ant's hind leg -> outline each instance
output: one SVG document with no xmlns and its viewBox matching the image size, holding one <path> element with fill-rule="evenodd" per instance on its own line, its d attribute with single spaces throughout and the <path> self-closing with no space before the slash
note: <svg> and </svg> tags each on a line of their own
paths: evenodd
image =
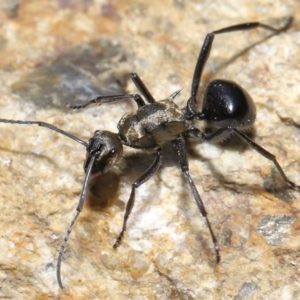
<svg viewBox="0 0 300 300">
<path fill-rule="evenodd" d="M 295 184 L 294 182 L 290 181 L 284 172 L 276 159 L 275 155 L 274 155 L 266 150 L 262 147 L 251 140 L 248 136 L 234 128 L 233 131 L 235 133 L 243 140 L 255 150 L 260 154 L 269 160 L 273 162 L 276 168 L 285 182 L 288 187 L 298 191 L 300 192 L 300 186 Z"/>
<path fill-rule="evenodd" d="M 257 28 L 262 28 L 271 31 L 272 33 L 270 37 L 277 34 L 283 32 L 289 28 L 292 22 L 293 18 L 291 16 L 283 27 L 277 29 L 265 24 L 257 22 L 250 22 L 227 27 L 208 33 L 204 41 L 200 51 L 194 71 L 191 87 L 191 92 L 190 97 L 187 103 L 186 112 L 187 110 L 187 116 L 192 116 L 197 114 L 196 105 L 196 100 L 199 87 L 203 71 L 207 61 L 208 60 L 215 36 L 221 34 L 233 32 L 249 30 Z"/>
<path fill-rule="evenodd" d="M 221 128 L 210 134 L 206 134 L 202 132 L 197 128 L 192 125 L 189 130 L 184 133 L 187 137 L 194 138 L 198 140 L 203 140 L 207 141 L 216 142 L 227 136 L 231 133 L 235 133 L 236 134 L 249 145 L 260 154 L 269 160 L 273 162 L 276 168 L 285 182 L 288 187 L 300 192 L 300 186 L 289 180 L 273 154 L 269 152 L 262 147 L 251 140 L 248 136 L 236 129 L 227 127 Z"/>
</svg>

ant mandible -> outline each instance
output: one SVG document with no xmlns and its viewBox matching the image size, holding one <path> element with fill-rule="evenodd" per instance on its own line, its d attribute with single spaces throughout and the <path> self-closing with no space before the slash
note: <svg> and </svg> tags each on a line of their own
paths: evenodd
<svg viewBox="0 0 300 300">
<path fill-rule="evenodd" d="M 178 156 L 182 171 L 187 180 L 201 215 L 205 218 L 214 247 L 217 264 L 220 260 L 219 246 L 211 226 L 204 205 L 191 176 L 189 170 L 185 141 L 187 137 L 202 141 L 218 142 L 233 133 L 237 135 L 261 155 L 273 162 L 286 184 L 290 188 L 300 191 L 300 187 L 288 179 L 275 157 L 275 156 L 254 142 L 246 135 L 242 131 L 249 128 L 254 124 L 256 113 L 254 102 L 247 92 L 235 82 L 224 80 L 214 80 L 208 84 L 203 100 L 202 111 L 198 112 L 196 108 L 198 91 L 203 70 L 208 59 L 215 35 L 232 32 L 261 28 L 272 31 L 272 35 L 278 34 L 286 30 L 292 22 L 292 18 L 281 28 L 277 29 L 265 24 L 257 22 L 245 23 L 224 28 L 207 34 L 198 57 L 193 76 L 190 96 L 185 107 L 181 109 L 172 101 L 181 91 L 174 92 L 170 97 L 157 102 L 150 93 L 144 83 L 136 73 L 131 73 L 131 79 L 143 97 L 138 94 L 123 94 L 97 97 L 83 105 L 78 106 L 67 104 L 68 108 L 79 109 L 95 104 L 100 105 L 106 103 L 122 100 L 133 99 L 138 107 L 135 114 L 125 114 L 118 123 L 118 133 L 97 130 L 88 143 L 65 131 L 45 122 L 0 119 L 0 122 L 7 123 L 31 125 L 35 124 L 57 132 L 68 137 L 84 146 L 87 152 L 84 164 L 85 177 L 75 215 L 66 233 L 59 251 L 56 270 L 58 285 L 63 288 L 60 271 L 63 254 L 71 231 L 83 207 L 89 178 L 95 175 L 103 174 L 116 164 L 123 154 L 123 146 L 144 150 L 155 153 L 155 158 L 152 164 L 132 185 L 130 196 L 126 206 L 122 229 L 113 247 L 115 248 L 119 246 L 126 229 L 126 224 L 135 202 L 135 190 L 153 176 L 162 164 L 162 144 L 167 141 L 172 143 Z M 194 120 L 203 120 L 214 127 L 215 131 L 209 134 L 201 131 L 190 123 Z"/>
</svg>

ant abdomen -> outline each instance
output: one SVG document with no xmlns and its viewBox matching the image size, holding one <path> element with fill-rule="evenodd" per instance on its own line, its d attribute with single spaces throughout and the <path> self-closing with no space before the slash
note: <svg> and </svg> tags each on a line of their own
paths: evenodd
<svg viewBox="0 0 300 300">
<path fill-rule="evenodd" d="M 241 130 L 251 127 L 254 123 L 256 115 L 256 110 L 255 105 L 250 95 L 241 86 L 234 82 L 227 80 L 222 80 L 218 79 L 209 83 L 204 96 L 202 112 L 205 115 L 204 120 L 210 125 L 217 128 L 221 128 L 229 126 L 235 127 Z"/>
</svg>

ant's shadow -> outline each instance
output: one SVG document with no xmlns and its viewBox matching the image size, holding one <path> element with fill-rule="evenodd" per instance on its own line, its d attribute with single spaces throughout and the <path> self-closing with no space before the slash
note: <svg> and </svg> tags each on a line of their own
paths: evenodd
<svg viewBox="0 0 300 300">
<path fill-rule="evenodd" d="M 136 153 L 126 154 L 120 161 L 121 166 L 110 170 L 108 172 L 95 177 L 89 180 L 88 190 L 86 198 L 86 204 L 90 206 L 94 210 L 104 210 L 109 208 L 110 206 L 115 205 L 119 207 L 123 211 L 124 211 L 129 198 L 132 185 L 152 164 L 156 154 L 145 154 L 141 151 Z M 126 185 L 128 193 L 128 197 L 124 202 L 119 199 L 119 194 L 118 192 L 123 184 Z M 143 205 L 143 207 L 147 207 L 147 200 Z M 133 213 L 137 213 L 136 209 L 133 207 Z M 153 177 L 157 176 L 155 173 Z M 136 198 L 137 200 L 138 195 L 137 193 Z"/>
<path fill-rule="evenodd" d="M 119 202 L 118 197 L 118 193 L 115 192 L 119 189 L 120 181 L 120 176 L 113 172 L 108 172 L 90 179 L 89 181 L 87 193 L 86 198 L 86 204 L 93 210 L 103 210 L 113 205 L 123 206 Z"/>
</svg>

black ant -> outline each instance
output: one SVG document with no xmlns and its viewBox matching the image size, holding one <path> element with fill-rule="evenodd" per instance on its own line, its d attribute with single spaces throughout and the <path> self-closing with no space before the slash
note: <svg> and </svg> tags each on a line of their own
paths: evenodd
<svg viewBox="0 0 300 300">
<path fill-rule="evenodd" d="M 260 27 L 272 31 L 272 35 L 285 31 L 291 24 L 293 18 L 289 18 L 287 24 L 279 29 L 257 22 L 239 24 L 208 33 L 203 44 L 195 68 L 191 88 L 191 93 L 186 106 L 181 109 L 172 101 L 181 91 L 174 92 L 170 97 L 157 102 L 150 93 L 144 83 L 136 73 L 131 73 L 131 79 L 143 97 L 138 94 L 123 94 L 98 97 L 82 105 L 78 106 L 67 104 L 68 108 L 79 109 L 95 104 L 99 105 L 110 102 L 132 99 L 136 102 L 138 109 L 134 114 L 125 114 L 118 123 L 118 133 L 97 130 L 87 143 L 73 135 L 45 122 L 12 120 L 0 119 L 0 122 L 6 123 L 30 125 L 35 124 L 50 129 L 68 137 L 84 146 L 87 152 L 84 164 L 85 177 L 75 215 L 67 231 L 59 251 L 57 263 L 57 279 L 59 286 L 63 288 L 60 271 L 63 254 L 71 231 L 83 207 L 89 178 L 96 175 L 103 174 L 116 164 L 123 154 L 123 146 L 144 150 L 151 153 L 155 153 L 155 158 L 152 164 L 132 185 L 130 196 L 126 206 L 122 229 L 113 247 L 115 248 L 119 246 L 125 231 L 127 221 L 134 205 L 135 197 L 135 190 L 153 176 L 162 164 L 162 144 L 167 141 L 172 143 L 178 156 L 182 171 L 187 180 L 201 214 L 206 220 L 214 247 L 217 264 L 220 260 L 219 246 L 211 226 L 204 205 L 191 176 L 189 170 L 185 140 L 188 137 L 201 141 L 218 142 L 233 133 L 237 135 L 261 155 L 272 161 L 288 187 L 300 191 L 300 187 L 288 179 L 275 157 L 275 156 L 254 142 L 246 135 L 242 131 L 249 128 L 254 124 L 256 113 L 255 106 L 252 99 L 246 91 L 236 83 L 228 80 L 214 80 L 208 84 L 203 100 L 202 111 L 196 111 L 197 95 L 202 73 L 209 55 L 215 35 L 237 31 L 249 30 Z M 190 123 L 195 120 L 203 120 L 217 129 L 213 132 L 208 134 L 201 131 Z"/>
</svg>

